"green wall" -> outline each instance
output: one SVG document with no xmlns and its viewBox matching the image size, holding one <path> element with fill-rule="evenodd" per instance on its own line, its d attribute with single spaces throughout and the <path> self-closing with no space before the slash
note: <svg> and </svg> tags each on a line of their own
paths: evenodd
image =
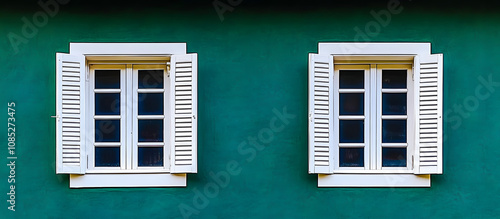
<svg viewBox="0 0 500 219">
<path fill-rule="evenodd" d="M 7 132 L 7 102 L 16 101 L 16 212 L 7 211 L 8 197 L 7 136 L 2 137 L 0 184 L 0 218 L 92 218 L 120 218 L 124 217 L 165 218 L 181 217 L 179 206 L 192 208 L 194 218 L 330 218 L 361 217 L 375 218 L 390 217 L 406 218 L 453 217 L 500 217 L 497 200 L 500 193 L 498 163 L 500 155 L 499 114 L 500 87 L 496 85 L 480 92 L 489 96 L 478 98 L 475 93 L 482 85 L 481 78 L 500 82 L 500 72 L 497 67 L 500 59 L 500 16 L 495 7 L 461 7 L 430 9 L 412 2 L 401 2 L 403 12 L 392 15 L 390 23 L 371 37 L 369 41 L 408 42 L 432 42 L 432 53 L 444 53 L 444 108 L 445 112 L 444 175 L 432 175 L 432 188 L 317 188 L 317 176 L 307 174 L 307 67 L 308 53 L 317 52 L 317 43 L 327 41 L 355 41 L 355 26 L 363 29 L 370 21 L 376 21 L 369 12 L 386 9 L 386 2 L 374 3 L 365 7 L 343 5 L 297 5 L 293 7 L 244 2 L 223 14 L 225 20 L 221 22 L 210 1 L 195 4 L 191 1 L 183 5 L 155 4 L 148 8 L 95 5 L 72 2 L 61 6 L 59 12 L 44 25 L 15 52 L 7 36 L 9 32 L 22 36 L 23 17 L 30 19 L 41 9 L 36 3 L 26 3 L 0 9 L 1 86 L 0 103 L 2 133 Z M 55 114 L 55 52 L 68 52 L 70 42 L 187 42 L 189 52 L 196 52 L 199 56 L 199 98 L 198 173 L 188 175 L 188 188 L 68 189 L 68 175 L 55 175 L 55 121 L 50 116 Z M 262 151 L 238 151 L 238 146 L 268 127 L 271 119 L 283 108 L 295 116 L 281 132 L 276 132 Z M 214 185 L 209 173 L 222 171 L 236 162 L 241 173 L 230 176 L 230 182 L 205 200 L 198 199 L 197 192 Z"/>
</svg>

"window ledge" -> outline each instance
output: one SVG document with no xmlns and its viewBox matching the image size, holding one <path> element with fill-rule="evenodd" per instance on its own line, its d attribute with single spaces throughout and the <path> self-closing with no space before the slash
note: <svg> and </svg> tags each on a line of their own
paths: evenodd
<svg viewBox="0 0 500 219">
<path fill-rule="evenodd" d="M 90 174 L 80 175 L 70 174 L 70 188 L 94 188 L 117 187 L 186 187 L 187 183 L 186 174 L 177 174 L 162 173 L 158 174 Z"/>
<path fill-rule="evenodd" d="M 85 174 L 147 174 L 156 173 L 154 174 L 161 173 L 167 173 L 171 172 L 169 170 L 162 167 L 163 168 L 144 168 L 128 170 L 124 169 L 100 169 L 86 170 Z"/>
<path fill-rule="evenodd" d="M 318 187 L 430 187 L 431 185 L 430 175 L 401 174 L 334 174 L 330 175 L 320 174 L 318 176 Z"/>
</svg>

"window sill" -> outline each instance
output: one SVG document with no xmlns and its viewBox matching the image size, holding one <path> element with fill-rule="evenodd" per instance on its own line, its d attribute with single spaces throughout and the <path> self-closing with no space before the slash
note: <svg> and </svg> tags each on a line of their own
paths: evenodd
<svg viewBox="0 0 500 219">
<path fill-rule="evenodd" d="M 338 169 L 333 171 L 334 174 L 390 174 L 394 175 L 401 174 L 412 174 L 415 172 L 412 170 L 397 168 L 388 168 L 380 170 L 375 170 L 355 169 L 349 169 L 345 168 L 347 169 Z"/>
<path fill-rule="evenodd" d="M 160 173 L 169 173 L 169 171 L 168 169 L 160 168 L 141 168 L 137 169 L 130 170 L 114 169 L 100 169 L 86 170 L 86 174 L 141 174 Z"/>
<path fill-rule="evenodd" d="M 95 188 L 118 187 L 186 187 L 187 183 L 186 174 L 178 174 L 161 173 L 157 174 L 90 174 L 80 175 L 70 174 L 70 188 Z"/>
<path fill-rule="evenodd" d="M 318 176 L 318 187 L 430 187 L 431 185 L 430 175 L 401 174 L 334 174 L 330 175 L 320 174 Z"/>
</svg>

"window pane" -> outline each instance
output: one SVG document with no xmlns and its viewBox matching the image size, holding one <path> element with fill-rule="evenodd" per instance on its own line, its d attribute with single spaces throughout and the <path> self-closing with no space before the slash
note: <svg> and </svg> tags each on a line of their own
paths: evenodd
<svg viewBox="0 0 500 219">
<path fill-rule="evenodd" d="M 340 143 L 363 143 L 364 141 L 364 120 L 340 120 L 339 125 L 340 130 L 339 131 Z"/>
<path fill-rule="evenodd" d="M 119 115 L 120 113 L 120 93 L 96 93 L 95 96 L 95 115 Z"/>
<path fill-rule="evenodd" d="M 98 89 L 116 89 L 120 88 L 120 70 L 95 70 L 95 88 Z"/>
<path fill-rule="evenodd" d="M 382 151 L 382 166 L 385 167 L 406 167 L 407 165 L 407 160 L 406 156 L 407 150 L 406 148 L 383 148 Z"/>
<path fill-rule="evenodd" d="M 339 73 L 340 73 L 339 82 L 339 88 L 342 89 L 363 89 L 364 87 L 364 70 L 340 70 Z"/>
<path fill-rule="evenodd" d="M 406 138 L 407 135 L 406 120 L 383 120 L 382 123 L 382 142 L 385 143 L 405 143 L 407 142 Z"/>
<path fill-rule="evenodd" d="M 141 166 L 163 166 L 163 147 L 139 147 L 138 150 L 138 165 Z"/>
<path fill-rule="evenodd" d="M 139 70 L 138 73 L 138 88 L 142 89 L 143 88 L 163 88 L 163 79 L 164 73 L 163 75 L 163 70 Z"/>
<path fill-rule="evenodd" d="M 407 70 L 383 70 L 382 73 L 382 88 L 406 88 L 407 86 L 406 82 L 407 78 Z"/>
<path fill-rule="evenodd" d="M 98 167 L 106 166 L 108 167 L 112 166 L 116 167 L 120 166 L 120 148 L 118 147 L 96 147 L 95 150 L 95 166 Z"/>
<path fill-rule="evenodd" d="M 364 113 L 364 93 L 343 93 L 339 94 L 340 98 L 339 97 L 340 110 L 339 114 L 342 115 L 363 115 Z"/>
<path fill-rule="evenodd" d="M 339 166 L 342 167 L 363 167 L 364 165 L 364 148 L 340 148 L 339 157 Z"/>
<path fill-rule="evenodd" d="M 163 120 L 139 120 L 138 123 L 138 141 L 141 142 L 162 142 L 163 140 Z"/>
<path fill-rule="evenodd" d="M 120 120 L 95 120 L 95 142 L 119 142 L 120 140 Z"/>
<path fill-rule="evenodd" d="M 383 93 L 382 96 L 382 114 L 385 115 L 406 115 L 407 113 L 407 94 L 405 93 Z"/>
<path fill-rule="evenodd" d="M 139 115 L 163 115 L 163 93 L 139 93 L 138 96 L 138 111 Z"/>
</svg>

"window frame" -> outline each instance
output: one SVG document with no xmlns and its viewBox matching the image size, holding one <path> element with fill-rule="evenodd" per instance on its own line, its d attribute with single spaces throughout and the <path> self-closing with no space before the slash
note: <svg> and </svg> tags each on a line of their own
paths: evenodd
<svg viewBox="0 0 500 219">
<path fill-rule="evenodd" d="M 354 64 L 334 64 L 333 107 L 333 118 L 334 122 L 333 133 L 333 140 L 336 152 L 334 158 L 334 169 L 333 173 L 365 173 L 378 172 L 391 173 L 412 172 L 413 168 L 412 158 L 414 150 L 414 131 L 413 123 L 415 119 L 413 109 L 414 102 L 413 95 L 412 65 L 408 64 L 375 64 L 378 62 L 361 62 Z M 382 77 L 382 70 L 389 70 L 394 69 L 407 70 L 407 86 L 406 90 L 407 98 L 407 113 L 406 117 L 407 139 L 406 167 L 382 167 L 382 135 L 381 130 L 382 112 L 378 109 L 382 107 L 382 89 L 381 85 Z M 357 116 L 343 116 L 339 115 L 340 108 L 339 99 L 340 93 L 360 93 L 360 91 L 354 91 L 354 89 L 341 91 L 339 87 L 340 70 L 364 70 L 364 86 L 363 90 L 364 96 L 364 113 L 363 117 Z M 340 143 L 339 140 L 339 122 L 342 116 L 348 120 L 358 118 L 364 120 L 364 143 Z M 363 144 L 364 152 L 364 167 L 340 167 L 339 151 L 341 147 L 351 147 L 356 148 Z"/>
<path fill-rule="evenodd" d="M 70 53 L 56 53 L 57 62 L 56 113 L 57 144 L 56 169 L 56 174 L 70 174 L 70 188 L 115 187 L 185 187 L 187 183 L 187 173 L 197 173 L 197 53 L 186 53 L 186 43 L 70 43 Z M 170 77 L 164 79 L 174 83 L 177 74 L 185 72 L 185 63 L 189 63 L 189 71 L 192 79 L 188 82 L 192 88 L 190 112 L 181 114 L 172 114 L 172 118 L 183 117 L 190 118 L 191 131 L 192 139 L 189 144 L 189 151 L 182 151 L 182 154 L 170 154 L 163 159 L 170 158 L 166 166 L 171 168 L 166 170 L 157 170 L 149 168 L 114 171 L 106 170 L 88 170 L 89 163 L 87 151 L 91 147 L 87 144 L 88 138 L 94 138 L 91 126 L 87 121 L 90 107 L 94 107 L 94 104 L 89 104 L 89 95 L 90 64 L 122 65 L 127 64 L 159 64 L 166 65 L 167 73 Z M 64 86 L 73 86 L 61 80 L 67 75 L 75 76 L 79 72 L 80 94 L 80 110 L 65 111 L 61 109 Z M 64 141 L 70 141 L 63 139 L 64 133 L 62 126 L 64 119 L 69 116 L 80 116 L 85 119 L 79 120 L 67 120 L 72 124 L 79 124 L 81 128 L 79 145 L 80 151 L 75 159 L 64 158 L 64 153 L 75 153 L 78 149 L 64 148 Z M 164 141 L 177 150 L 187 150 L 178 146 L 176 140 L 169 139 L 165 136 Z M 164 98 L 174 103 L 177 95 L 165 92 Z M 164 122 L 170 127 L 177 124 L 167 115 Z M 164 111 L 168 109 L 171 113 L 178 103 L 168 105 L 164 103 Z M 179 69 L 172 65 L 172 72 L 170 72 L 170 62 L 176 63 L 181 61 Z M 189 159 L 190 163 L 176 163 L 177 159 L 185 159 Z M 74 66 L 78 66 L 78 71 L 68 70 L 68 66 Z M 171 132 L 177 133 L 177 128 Z M 71 92 L 73 96 L 77 92 Z M 176 81 L 174 86 L 178 86 Z"/>
<path fill-rule="evenodd" d="M 407 70 L 406 91 L 407 104 L 406 123 L 407 134 L 406 145 L 407 152 L 406 155 L 406 167 L 383 167 L 383 160 L 382 155 L 383 147 L 394 147 L 392 146 L 383 146 L 382 139 L 382 122 L 383 118 L 382 111 L 376 113 L 378 125 L 376 129 L 379 140 L 377 140 L 376 153 L 376 157 L 379 158 L 376 163 L 377 170 L 394 170 L 395 173 L 399 173 L 402 171 L 413 171 L 414 153 L 415 132 L 416 132 L 414 124 L 416 118 L 414 94 L 413 77 L 413 65 L 409 64 L 382 64 L 376 66 L 376 81 L 377 85 L 376 102 L 377 102 L 376 107 L 382 107 L 382 95 L 384 92 L 382 86 L 382 70 Z"/>
<path fill-rule="evenodd" d="M 442 92 L 443 54 L 431 54 L 430 43 L 349 43 L 319 42 L 317 54 L 309 53 L 309 169 L 309 174 L 318 174 L 318 187 L 430 187 L 430 174 L 442 174 Z M 335 165 L 338 160 L 338 153 L 333 150 L 333 138 L 338 135 L 337 130 L 333 130 L 334 124 L 333 113 L 326 113 L 325 109 L 335 109 L 332 92 L 327 96 L 322 92 L 326 89 L 335 89 L 326 87 L 328 80 L 331 87 L 334 82 L 334 67 L 339 64 L 412 64 L 412 69 L 413 89 L 414 105 L 406 111 L 409 119 L 411 110 L 416 121 L 407 122 L 407 126 L 411 124 L 414 128 L 414 157 L 408 157 L 407 162 L 413 160 L 411 170 L 393 170 L 385 168 L 368 172 L 364 170 L 350 170 L 342 171 L 336 170 Z M 438 104 L 430 108 L 420 106 L 434 103 L 436 99 Z M 430 135 L 428 131 L 435 131 L 438 133 Z M 421 74 L 424 79 L 420 80 Z"/>
<path fill-rule="evenodd" d="M 89 70 L 89 88 L 87 92 L 88 99 L 87 104 L 87 130 L 91 137 L 87 138 L 87 149 L 88 161 L 86 173 L 128 173 L 132 172 L 149 173 L 170 172 L 170 147 L 168 139 L 170 139 L 170 104 L 172 104 L 170 97 L 170 81 L 168 75 L 169 64 L 142 61 L 131 61 L 116 65 L 116 61 L 101 61 L 96 64 L 91 61 L 88 62 Z M 137 95 L 139 92 L 137 84 L 138 80 L 138 70 L 145 70 L 156 69 L 165 71 L 163 81 L 164 87 L 162 92 L 164 104 L 163 121 L 163 156 L 163 166 L 153 167 L 142 167 L 138 166 L 138 141 L 137 137 L 139 116 L 138 115 Z M 95 101 L 94 97 L 95 93 L 95 70 L 104 70 L 107 69 L 120 70 L 120 88 L 121 92 L 120 99 L 120 140 L 120 167 L 95 167 L 95 148 L 96 142 L 94 141 L 95 129 L 93 126 L 96 117 L 95 112 Z M 102 118 L 107 116 L 98 116 Z"/>
<path fill-rule="evenodd" d="M 170 97 L 170 86 L 171 86 L 168 73 L 168 69 L 170 68 L 170 63 L 166 64 L 140 64 L 132 65 L 132 90 L 130 94 L 132 97 L 132 103 L 133 107 L 132 120 L 134 120 L 132 123 L 133 128 L 132 129 L 133 134 L 132 137 L 132 169 L 136 169 L 140 171 L 159 171 L 170 172 L 170 142 L 168 141 L 171 137 L 170 132 L 171 134 L 170 120 L 171 114 L 169 106 L 175 102 Z M 137 135 L 138 131 L 138 125 L 140 117 L 144 118 L 149 116 L 144 116 L 138 115 L 138 104 L 136 104 L 138 96 L 134 94 L 145 93 L 160 93 L 158 92 L 140 92 L 138 86 L 138 70 L 164 70 L 163 85 L 163 102 L 164 104 L 163 115 L 160 116 L 152 116 L 159 118 L 163 116 L 163 166 L 154 167 L 150 166 L 140 167 L 138 159 L 139 144 Z M 151 147 L 142 145 L 142 147 Z"/>
<path fill-rule="evenodd" d="M 85 117 L 87 126 L 85 127 L 90 135 L 86 140 L 87 150 L 88 160 L 86 173 L 99 172 L 120 172 L 126 164 L 127 151 L 126 149 L 126 137 L 127 123 L 123 121 L 127 118 L 126 111 L 126 101 L 127 93 L 125 89 L 126 87 L 126 79 L 127 71 L 125 65 L 106 65 L 104 64 L 100 65 L 98 69 L 95 68 L 96 66 L 92 64 L 88 64 L 89 80 L 85 89 L 88 99 L 85 103 L 87 108 Z M 96 119 L 100 118 L 109 119 L 118 117 L 120 122 L 120 140 L 119 144 L 120 152 L 120 166 L 116 167 L 95 167 L 95 149 L 96 148 L 95 135 L 96 130 L 95 125 Z M 95 83 L 95 70 L 120 70 L 120 114 L 117 116 L 99 116 L 95 114 L 95 96 L 96 92 Z M 105 145 L 108 143 L 98 143 L 97 144 Z"/>
<path fill-rule="evenodd" d="M 339 64 L 334 66 L 333 102 L 334 100 L 333 118 L 334 122 L 333 133 L 333 141 L 336 147 L 336 151 L 334 159 L 334 173 L 357 171 L 363 172 L 369 170 L 370 154 L 370 139 L 371 139 L 369 126 L 371 118 L 370 101 L 371 100 L 367 95 L 371 94 L 370 88 L 371 74 L 369 65 L 361 65 L 357 64 L 353 65 L 341 65 Z M 364 121 L 363 129 L 364 143 L 340 143 L 340 120 L 362 120 Z M 356 93 L 363 93 L 363 100 L 364 104 L 362 117 L 358 115 L 354 116 L 344 116 L 340 115 L 340 93 Z M 340 70 L 364 70 L 364 86 L 361 92 L 359 91 L 362 89 L 342 89 L 343 91 L 339 88 L 339 80 Z M 361 144 L 363 145 L 364 156 L 363 160 L 364 164 L 363 167 L 340 167 L 340 148 L 359 148 Z"/>
</svg>

